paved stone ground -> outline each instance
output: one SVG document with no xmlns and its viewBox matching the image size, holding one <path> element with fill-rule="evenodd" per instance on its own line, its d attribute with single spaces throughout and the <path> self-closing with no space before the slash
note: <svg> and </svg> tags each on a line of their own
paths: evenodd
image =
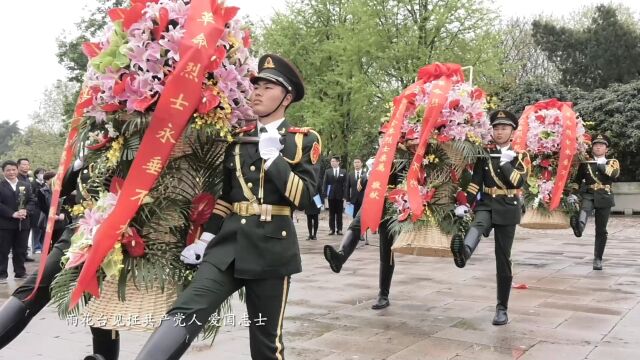
<svg viewBox="0 0 640 360">
<path fill-rule="evenodd" d="M 491 325 L 495 302 L 495 270 L 492 238 L 484 239 L 466 269 L 457 269 L 450 258 L 434 258 L 397 256 L 396 274 L 391 289 L 391 307 L 381 311 L 369 309 L 377 293 L 378 236 L 370 236 L 371 245 L 358 249 L 339 275 L 330 271 L 322 255 L 322 245 L 339 243 L 339 236 L 327 236 L 326 223 L 321 222 L 319 241 L 300 241 L 304 272 L 293 277 L 285 324 L 286 359 L 316 360 L 377 359 L 399 360 L 446 359 L 563 359 L 640 359 L 640 245 L 638 241 L 639 217 L 612 218 L 609 226 L 610 238 L 605 256 L 604 271 L 591 271 L 594 231 L 591 223 L 583 238 L 576 239 L 569 230 L 542 231 L 518 228 L 513 253 L 516 282 L 529 284 L 529 290 L 513 290 L 509 308 L 510 322 L 507 326 L 495 327 Z M 38 315 L 21 336 L 0 352 L 0 359 L 79 359 L 90 352 L 90 334 L 87 328 L 69 326 L 58 318 L 51 308 Z M 205 359 L 250 360 L 247 329 L 237 326 L 224 329 L 211 349 L 206 343 L 195 343 L 184 358 L 192 360 Z M 122 359 L 133 359 L 149 334 L 128 332 L 122 335 Z M 0 297 L 6 298 L 15 284 L 11 279 L 9 285 L 0 285 Z M 299 215 L 299 237 L 306 238 L 305 215 Z M 245 312 L 244 306 L 235 300 L 234 311 L 239 316 Z"/>
</svg>

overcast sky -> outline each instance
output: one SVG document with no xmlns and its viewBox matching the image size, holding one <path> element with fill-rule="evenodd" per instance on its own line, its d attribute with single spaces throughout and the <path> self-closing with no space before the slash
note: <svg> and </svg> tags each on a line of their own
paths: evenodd
<svg viewBox="0 0 640 360">
<path fill-rule="evenodd" d="M 57 63 L 55 39 L 64 31 L 73 31 L 74 25 L 86 12 L 87 6 L 94 4 L 96 0 L 66 0 L 62 1 L 42 0 L 30 1 L 4 1 L 2 7 L 5 33 L 2 37 L 2 53 L 0 57 L 0 120 L 18 120 L 23 128 L 29 124 L 28 115 L 37 109 L 43 90 L 57 80 L 65 77 L 65 69 Z M 584 6 L 604 2 L 596 0 L 540 0 L 532 1 L 510 0 L 493 0 L 505 17 L 532 16 L 542 13 L 553 16 L 570 14 Z M 284 8 L 287 0 L 227 0 L 227 5 L 241 6 L 241 15 L 246 14 L 257 20 L 262 19 L 267 20 L 276 11 Z M 638 14 L 640 10 L 640 0 L 615 0 L 614 3 L 622 3 L 630 7 Z"/>
</svg>

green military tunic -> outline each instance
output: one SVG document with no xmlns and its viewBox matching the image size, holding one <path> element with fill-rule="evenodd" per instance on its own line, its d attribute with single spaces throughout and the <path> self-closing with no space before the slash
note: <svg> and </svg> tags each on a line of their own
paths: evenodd
<svg viewBox="0 0 640 360">
<path fill-rule="evenodd" d="M 233 143 L 228 146 L 224 158 L 224 172 L 222 193 L 217 201 L 212 218 L 205 226 L 205 231 L 217 235 L 208 246 L 204 258 L 223 271 L 234 261 L 235 277 L 251 279 L 277 277 L 301 272 L 301 262 L 297 236 L 291 216 L 273 215 L 270 221 L 261 221 L 259 215 L 242 216 L 233 212 L 233 203 L 249 202 L 239 178 L 241 176 L 258 203 L 281 206 L 301 210 L 316 206 L 313 198 L 318 181 L 315 168 L 321 145 L 319 136 L 313 131 L 306 129 L 292 128 L 285 119 L 277 129 L 284 139 L 284 146 L 279 157 L 265 170 L 265 161 L 260 156 L 257 143 Z M 258 137 L 257 127 L 244 133 L 244 137 Z"/>
<path fill-rule="evenodd" d="M 493 147 L 489 149 L 489 155 L 496 155 L 489 158 L 481 158 L 477 160 L 474 166 L 471 182 L 467 189 L 467 200 L 470 206 L 476 203 L 475 212 L 486 211 L 491 211 L 491 223 L 495 225 L 514 225 L 519 224 L 521 217 L 521 203 L 516 191 L 525 185 L 528 174 L 527 166 L 528 156 L 526 152 L 520 154 L 510 162 L 500 164 L 501 149 Z M 476 201 L 479 192 L 481 198 Z"/>
<path fill-rule="evenodd" d="M 614 194 L 611 190 L 611 186 L 613 182 L 620 174 L 620 166 L 618 161 L 614 159 L 610 159 L 604 164 L 597 164 L 594 160 L 586 162 L 580 164 L 572 183 L 570 186 L 575 190 L 579 190 L 581 197 L 588 200 L 593 201 L 593 208 L 610 208 L 615 206 Z"/>
</svg>

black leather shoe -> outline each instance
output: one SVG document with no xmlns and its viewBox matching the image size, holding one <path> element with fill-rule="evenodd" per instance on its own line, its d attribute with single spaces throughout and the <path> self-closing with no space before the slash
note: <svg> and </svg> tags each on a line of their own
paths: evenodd
<svg viewBox="0 0 640 360">
<path fill-rule="evenodd" d="M 94 354 L 85 357 L 84 360 L 104 360 L 106 359 L 102 356 L 98 354 Z"/>
<path fill-rule="evenodd" d="M 507 310 L 506 308 L 500 305 L 499 304 L 496 308 L 496 313 L 492 322 L 492 324 L 497 326 L 502 325 L 504 325 L 508 323 L 508 319 Z"/>
<path fill-rule="evenodd" d="M 25 273 L 21 274 L 15 274 L 14 277 L 16 279 L 22 279 L 27 277 L 27 274 Z"/>
<path fill-rule="evenodd" d="M 335 233 L 336 232 L 332 231 L 327 235 L 334 235 Z"/>
<path fill-rule="evenodd" d="M 342 251 L 338 251 L 330 245 L 324 245 L 324 254 L 325 258 L 329 263 L 332 271 L 336 273 L 340 272 L 345 260 L 345 257 Z"/>
<path fill-rule="evenodd" d="M 593 270 L 602 270 L 603 268 L 602 263 L 602 259 L 594 258 L 593 263 Z"/>
<path fill-rule="evenodd" d="M 579 220 L 577 215 L 573 215 L 570 219 L 570 225 L 572 229 L 574 234 L 576 237 L 580 237 L 582 236 L 582 232 L 580 228 Z"/>
<path fill-rule="evenodd" d="M 378 310 L 382 309 L 387 308 L 390 304 L 389 300 L 387 296 L 378 296 L 377 302 L 374 304 L 373 304 L 371 308 L 374 310 Z"/>
</svg>

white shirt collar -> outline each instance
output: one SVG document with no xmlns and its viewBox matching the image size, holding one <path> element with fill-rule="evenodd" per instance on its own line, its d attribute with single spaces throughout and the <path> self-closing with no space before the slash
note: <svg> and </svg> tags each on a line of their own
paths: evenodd
<svg viewBox="0 0 640 360">
<path fill-rule="evenodd" d="M 508 150 L 509 150 L 509 149 L 511 145 L 512 144 L 507 144 L 507 145 L 503 147 L 499 147 L 498 145 L 498 147 L 501 151 L 502 152 Z"/>
<path fill-rule="evenodd" d="M 258 123 L 258 130 L 259 132 L 261 127 L 262 127 L 266 128 L 268 133 L 277 133 L 279 127 L 285 119 L 286 118 L 282 118 L 280 119 L 272 122 L 266 125 L 263 125 L 259 120 Z"/>
<path fill-rule="evenodd" d="M 17 186 L 19 180 L 16 177 L 15 182 L 12 182 L 7 179 L 5 179 L 12 187 L 14 191 L 16 190 Z"/>
</svg>

